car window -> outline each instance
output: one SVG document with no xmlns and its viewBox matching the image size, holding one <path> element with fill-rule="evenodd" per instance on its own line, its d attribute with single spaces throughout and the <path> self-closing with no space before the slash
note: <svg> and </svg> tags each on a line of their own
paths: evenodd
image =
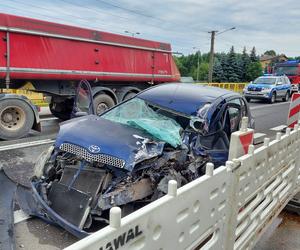
<svg viewBox="0 0 300 250">
<path fill-rule="evenodd" d="M 240 97 L 232 100 L 231 99 L 228 103 L 228 111 L 230 126 L 230 133 L 232 133 L 238 130 L 239 128 L 241 117 L 242 113 L 241 112 L 242 108 L 241 101 Z"/>
<path fill-rule="evenodd" d="M 285 84 L 290 84 L 290 82 L 288 78 L 289 77 L 284 77 Z"/>
</svg>

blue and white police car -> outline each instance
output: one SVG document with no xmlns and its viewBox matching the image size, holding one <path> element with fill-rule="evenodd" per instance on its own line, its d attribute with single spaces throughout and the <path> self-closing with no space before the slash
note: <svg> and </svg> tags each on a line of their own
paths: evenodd
<svg viewBox="0 0 300 250">
<path fill-rule="evenodd" d="M 253 99 L 261 99 L 266 100 L 270 103 L 274 103 L 276 100 L 281 99 L 284 101 L 288 101 L 292 91 L 291 90 L 291 84 L 287 76 L 278 76 L 268 75 L 266 76 L 262 76 L 257 78 L 247 86 L 244 88 L 243 93 L 247 101 L 250 102 L 252 98 Z"/>
</svg>

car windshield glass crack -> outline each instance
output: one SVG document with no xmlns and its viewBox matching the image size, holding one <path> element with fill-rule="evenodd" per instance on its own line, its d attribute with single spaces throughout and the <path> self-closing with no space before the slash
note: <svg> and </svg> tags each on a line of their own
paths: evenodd
<svg viewBox="0 0 300 250">
<path fill-rule="evenodd" d="M 168 116 L 167 115 L 168 112 L 155 107 L 152 107 L 143 100 L 139 98 L 134 98 L 104 114 L 100 117 L 116 122 L 130 126 L 136 128 L 141 129 L 145 131 L 154 137 L 158 139 L 168 143 L 174 147 L 176 147 L 182 144 L 182 140 L 180 135 L 180 131 L 182 128 L 176 121 Z"/>
</svg>

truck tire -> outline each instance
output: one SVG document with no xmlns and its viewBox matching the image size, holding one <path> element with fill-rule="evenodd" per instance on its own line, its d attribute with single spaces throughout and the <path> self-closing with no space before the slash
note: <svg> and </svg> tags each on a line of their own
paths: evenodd
<svg viewBox="0 0 300 250">
<path fill-rule="evenodd" d="M 8 140 L 17 139 L 23 137 L 28 134 L 32 127 L 34 122 L 34 114 L 30 106 L 25 102 L 21 100 L 15 99 L 7 99 L 0 102 L 0 139 Z"/>
<path fill-rule="evenodd" d="M 115 104 L 114 100 L 108 95 L 103 93 L 95 96 L 93 100 L 94 108 L 97 115 L 101 114 L 102 113 L 108 109 L 114 106 Z"/>
<path fill-rule="evenodd" d="M 137 93 L 132 92 L 128 92 L 130 93 L 127 93 L 124 97 L 122 101 L 128 100 L 129 99 L 135 96 Z"/>
</svg>

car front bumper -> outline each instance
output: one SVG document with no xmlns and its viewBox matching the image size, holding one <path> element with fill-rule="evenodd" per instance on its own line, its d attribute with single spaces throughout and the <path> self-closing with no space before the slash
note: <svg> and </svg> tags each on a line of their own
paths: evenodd
<svg viewBox="0 0 300 250">
<path fill-rule="evenodd" d="M 264 99 L 264 100 L 272 98 L 270 96 L 270 93 L 260 93 L 262 92 L 257 93 L 253 93 L 245 92 L 244 94 L 245 98 L 256 99 Z"/>
<path fill-rule="evenodd" d="M 38 211 L 35 211 L 35 215 L 49 222 L 51 222 L 58 225 L 78 238 L 83 238 L 89 235 L 89 233 L 75 226 L 63 218 L 52 209 L 43 199 L 38 191 L 40 189 L 42 182 L 40 181 L 31 181 L 31 185 L 33 197 L 36 203 L 37 203 Z"/>
</svg>

